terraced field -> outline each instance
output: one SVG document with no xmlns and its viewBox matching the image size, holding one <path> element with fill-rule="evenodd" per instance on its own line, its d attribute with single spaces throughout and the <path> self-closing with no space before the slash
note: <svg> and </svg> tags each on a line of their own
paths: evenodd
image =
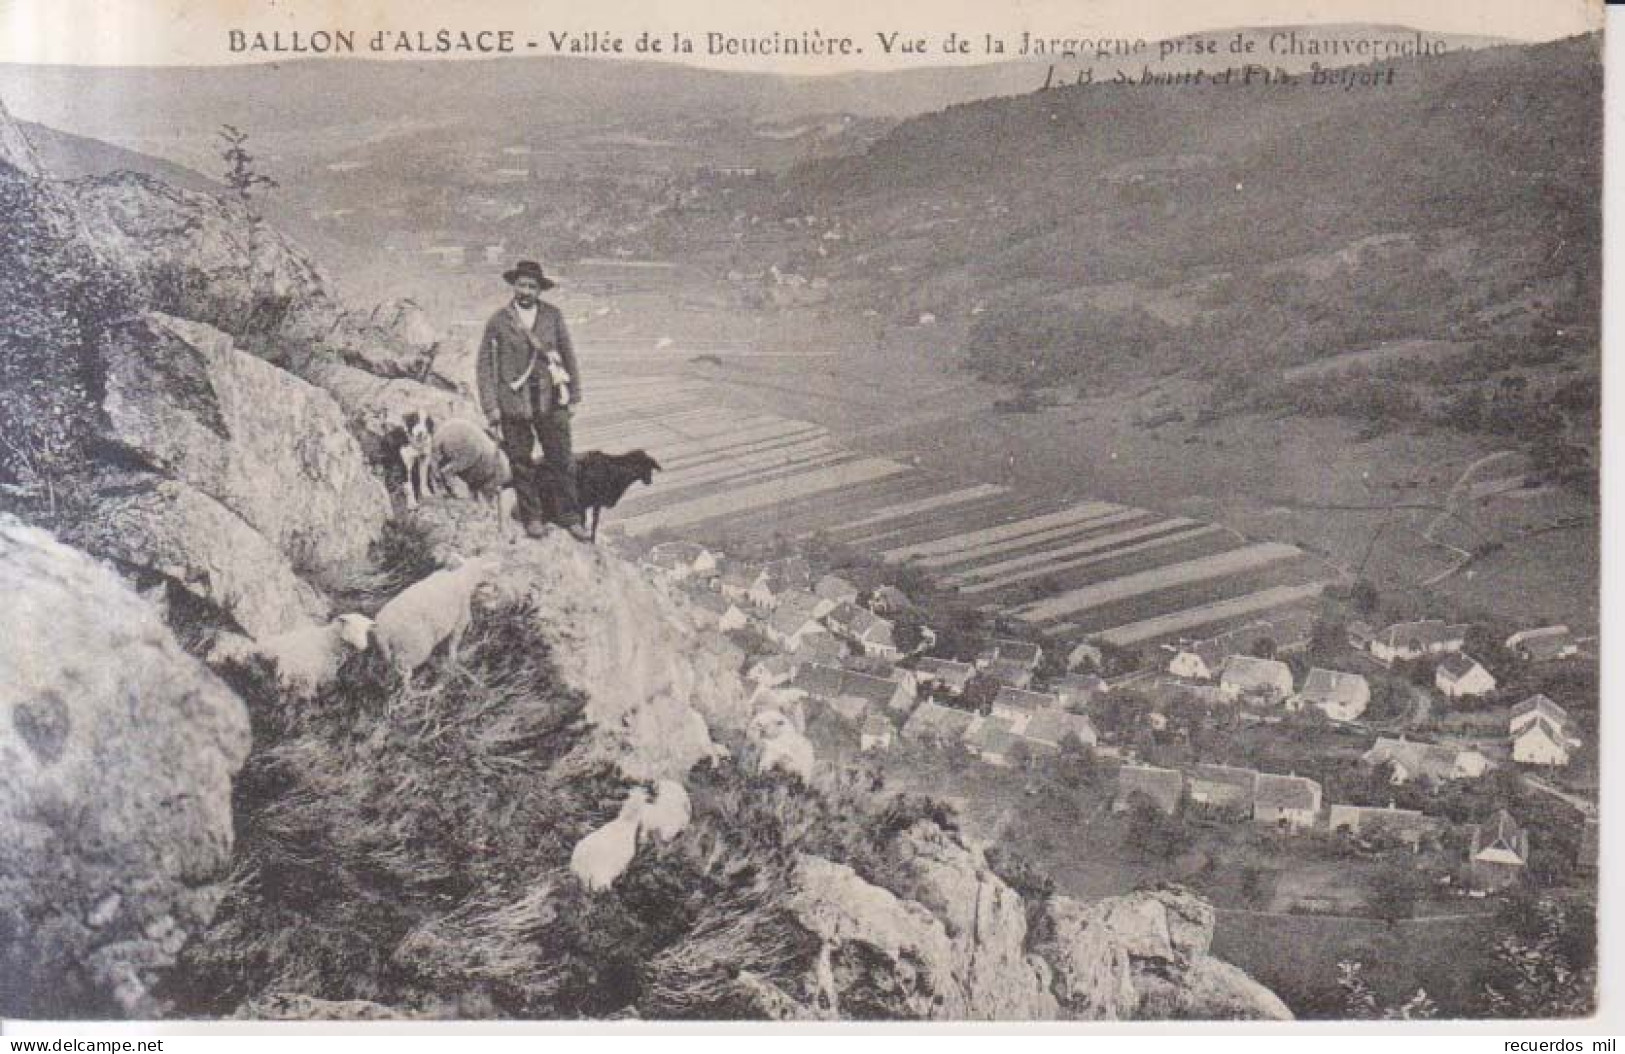
<svg viewBox="0 0 1625 1054">
<path fill-rule="evenodd" d="M 1247 538 L 1223 526 L 1106 502 L 1058 500 L 997 485 L 944 478 L 897 459 L 856 452 L 819 425 L 766 413 L 740 413 L 725 406 L 705 382 L 668 373 L 629 372 L 616 376 L 611 368 L 598 381 L 576 424 L 578 450 L 647 448 L 665 467 L 652 488 L 635 487 L 606 520 L 606 531 L 633 537 L 668 535 L 718 543 L 741 539 L 804 538 L 819 532 L 893 562 L 917 565 L 986 609 L 1017 619 L 1057 639 L 1093 635 L 1121 645 L 1143 645 L 1212 632 L 1310 602 L 1335 575 L 1325 565 L 1290 544 Z"/>
</svg>

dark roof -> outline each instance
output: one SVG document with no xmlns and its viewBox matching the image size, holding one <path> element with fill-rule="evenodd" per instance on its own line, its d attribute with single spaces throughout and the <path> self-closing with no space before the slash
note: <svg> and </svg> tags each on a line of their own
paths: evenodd
<svg viewBox="0 0 1625 1054">
<path fill-rule="evenodd" d="M 1260 773 L 1255 786 L 1255 804 L 1262 807 L 1301 810 L 1317 810 L 1321 790 L 1316 782 L 1303 777 Z"/>
<path fill-rule="evenodd" d="M 1529 712 L 1538 712 L 1547 716 L 1562 725 L 1566 725 L 1568 718 L 1567 712 L 1544 694 L 1536 694 L 1513 706 L 1509 712 L 1509 719 L 1515 719 Z"/>
<path fill-rule="evenodd" d="M 1300 692 L 1302 698 L 1311 703 L 1349 703 L 1360 697 L 1360 685 L 1369 687 L 1361 674 L 1312 668 Z"/>
<path fill-rule="evenodd" d="M 1473 668 L 1481 665 L 1464 653 L 1452 653 L 1439 663 L 1438 670 L 1451 680 L 1459 680 L 1469 674 Z"/>
<path fill-rule="evenodd" d="M 1163 807 L 1173 808 L 1177 803 L 1184 789 L 1184 774 L 1178 770 L 1134 765 L 1120 768 L 1118 774 L 1118 798 L 1127 798 L 1131 793 L 1138 792 L 1144 794 Z"/>
</svg>

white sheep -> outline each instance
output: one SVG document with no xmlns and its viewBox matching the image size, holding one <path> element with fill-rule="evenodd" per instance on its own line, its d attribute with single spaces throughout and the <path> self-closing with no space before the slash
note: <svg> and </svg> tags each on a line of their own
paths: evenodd
<svg viewBox="0 0 1625 1054">
<path fill-rule="evenodd" d="M 778 768 L 801 777 L 805 781 L 811 781 L 815 762 L 815 755 L 810 741 L 796 729 L 790 718 L 775 710 L 763 710 L 753 717 L 748 734 L 757 747 L 756 770 L 763 773 Z"/>
<path fill-rule="evenodd" d="M 748 703 L 753 711 L 777 711 L 788 718 L 797 731 L 804 733 L 806 721 L 804 700 L 806 695 L 805 691 L 783 687 L 770 687 L 762 684 L 752 695 Z"/>
<path fill-rule="evenodd" d="M 655 784 L 656 793 L 653 803 L 642 813 L 641 829 L 652 834 L 664 843 L 673 839 L 687 827 L 691 818 L 692 808 L 688 793 L 680 782 L 670 779 L 661 779 Z"/>
<path fill-rule="evenodd" d="M 374 622 L 361 614 L 342 614 L 326 624 L 304 626 L 251 644 L 220 648 L 215 655 L 216 659 L 262 657 L 274 667 L 280 689 L 296 698 L 308 699 L 337 676 L 338 670 L 349 650 L 363 651 L 367 648 Z"/>
<path fill-rule="evenodd" d="M 448 642 L 448 659 L 455 664 L 460 643 L 470 623 L 472 598 L 476 590 L 494 575 L 498 564 L 489 556 L 464 561 L 449 569 L 435 572 L 410 586 L 388 602 L 377 614 L 373 636 L 382 655 L 402 676 L 408 676 L 425 662 L 442 642 Z"/>
<path fill-rule="evenodd" d="M 597 892 L 608 889 L 629 866 L 636 852 L 638 835 L 644 811 L 648 808 L 648 793 L 641 788 L 634 788 L 629 794 L 616 819 L 584 836 L 571 853 L 570 869 L 589 891 Z"/>
</svg>

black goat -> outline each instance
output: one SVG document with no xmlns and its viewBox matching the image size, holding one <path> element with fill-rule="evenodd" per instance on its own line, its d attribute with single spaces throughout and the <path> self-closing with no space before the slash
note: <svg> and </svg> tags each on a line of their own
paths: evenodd
<svg viewBox="0 0 1625 1054">
<path fill-rule="evenodd" d="M 575 460 L 577 493 L 581 509 L 588 519 L 591 537 L 595 540 L 602 508 L 614 508 L 634 482 L 652 485 L 653 473 L 662 469 L 659 463 L 644 451 L 639 449 L 624 454 L 612 455 L 597 451 L 588 451 L 577 456 Z"/>
</svg>

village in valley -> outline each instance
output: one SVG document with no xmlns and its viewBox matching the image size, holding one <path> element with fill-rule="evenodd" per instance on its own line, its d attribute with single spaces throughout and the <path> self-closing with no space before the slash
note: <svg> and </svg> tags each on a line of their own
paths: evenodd
<svg viewBox="0 0 1625 1054">
<path fill-rule="evenodd" d="M 1077 839 L 1116 824 L 1122 851 L 1147 858 L 1150 874 L 1195 885 L 1225 910 L 1398 919 L 1456 918 L 1522 892 L 1576 886 L 1596 868 L 1595 725 L 1570 709 L 1595 672 L 1566 626 L 1525 627 L 1496 637 L 1486 625 L 1429 617 L 1375 622 L 1388 608 L 1369 584 L 1330 588 L 1313 604 L 1244 622 L 1217 634 L 1135 650 L 1091 639 L 1043 639 L 988 612 L 969 611 L 926 583 L 913 596 L 897 584 L 923 581 L 908 568 L 811 545 L 832 567 L 798 554 L 740 559 L 689 541 L 663 541 L 643 551 L 643 565 L 688 598 L 697 622 L 734 640 L 757 704 L 793 712 L 823 756 L 871 766 L 889 780 L 946 798 L 972 816 L 986 803 L 966 799 L 993 786 L 1034 801 L 1018 821 L 993 825 L 1004 841 L 1043 856 L 1045 840 L 1020 837 L 1064 796 L 1074 804 Z M 1065 839 L 1043 863 L 1062 883 L 1078 844 Z"/>
</svg>

